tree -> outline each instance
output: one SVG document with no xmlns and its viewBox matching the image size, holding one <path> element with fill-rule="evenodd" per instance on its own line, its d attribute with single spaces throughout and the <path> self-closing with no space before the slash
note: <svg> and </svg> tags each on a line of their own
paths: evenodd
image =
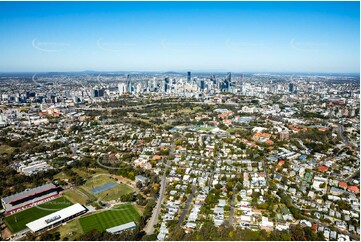
<svg viewBox="0 0 361 242">
<path fill-rule="evenodd" d="M 270 240 L 273 241 L 290 241 L 292 237 L 291 236 L 288 231 L 283 231 L 273 230 L 270 235 Z"/>
<path fill-rule="evenodd" d="M 305 239 L 305 232 L 303 230 L 302 226 L 298 224 L 299 225 L 293 226 L 291 226 L 290 229 L 290 233 L 292 236 L 292 240 L 299 241 L 304 241 Z"/>
<path fill-rule="evenodd" d="M 144 186 L 143 185 L 141 181 L 137 181 L 136 186 L 139 190 L 140 189 Z"/>
<path fill-rule="evenodd" d="M 36 237 L 37 236 L 33 233 L 31 232 L 27 232 L 29 233 L 26 233 L 26 235 L 25 239 L 28 241 L 35 241 Z"/>
<path fill-rule="evenodd" d="M 157 235 L 156 234 L 153 234 L 149 235 L 144 235 L 141 240 L 144 241 L 156 241 L 157 239 Z"/>
<path fill-rule="evenodd" d="M 183 240 L 183 239 L 185 235 L 184 229 L 182 228 L 178 225 L 174 227 L 172 231 L 171 229 L 169 235 L 169 240 L 178 241 Z"/>
<path fill-rule="evenodd" d="M 59 240 L 60 238 L 60 232 L 50 233 L 48 231 L 46 232 L 42 234 L 41 234 L 39 239 L 43 241 L 52 241 Z"/>
<path fill-rule="evenodd" d="M 339 200 L 335 203 L 337 204 L 339 209 L 342 210 L 350 210 L 351 208 L 350 204 L 343 200 Z"/>
<path fill-rule="evenodd" d="M 125 194 L 120 197 L 120 200 L 123 202 L 130 202 L 134 201 L 134 194 L 132 193 L 127 193 L 129 194 Z"/>
<path fill-rule="evenodd" d="M 218 184 L 215 185 L 215 188 L 218 190 L 222 188 L 222 185 L 218 183 Z"/>
</svg>

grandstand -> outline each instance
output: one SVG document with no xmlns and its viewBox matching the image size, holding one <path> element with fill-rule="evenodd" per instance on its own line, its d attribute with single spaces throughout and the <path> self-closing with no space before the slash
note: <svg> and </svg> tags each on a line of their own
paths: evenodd
<svg viewBox="0 0 361 242">
<path fill-rule="evenodd" d="M 36 233 L 41 231 L 44 230 L 55 227 L 69 220 L 85 213 L 88 211 L 84 206 L 78 203 L 77 203 L 53 213 L 36 220 L 32 222 L 26 224 L 26 225 L 32 232 Z"/>
<path fill-rule="evenodd" d="M 49 183 L 35 188 L 25 190 L 25 191 L 12 195 L 5 197 L 1 199 L 2 204 L 5 211 L 4 214 L 9 215 L 37 205 L 51 200 L 60 196 L 58 192 L 58 188 L 53 184 Z"/>
</svg>

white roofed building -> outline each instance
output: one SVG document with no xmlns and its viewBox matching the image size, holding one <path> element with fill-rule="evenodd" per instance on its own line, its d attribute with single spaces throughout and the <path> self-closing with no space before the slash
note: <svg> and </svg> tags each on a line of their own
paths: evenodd
<svg viewBox="0 0 361 242">
<path fill-rule="evenodd" d="M 112 233 L 113 234 L 120 233 L 126 230 L 131 229 L 132 229 L 132 230 L 136 228 L 136 226 L 135 222 L 130 222 L 128 223 L 127 223 L 117 226 L 106 229 L 106 232 Z"/>
<path fill-rule="evenodd" d="M 55 227 L 71 219 L 87 212 L 89 210 L 82 205 L 78 203 L 77 203 L 53 213 L 26 224 L 26 225 L 31 231 L 35 233 L 45 229 L 47 229 Z"/>
</svg>

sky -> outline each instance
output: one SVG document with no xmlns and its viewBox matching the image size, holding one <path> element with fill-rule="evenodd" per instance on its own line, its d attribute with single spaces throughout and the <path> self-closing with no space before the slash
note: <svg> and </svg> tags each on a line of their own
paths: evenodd
<svg viewBox="0 0 361 242">
<path fill-rule="evenodd" d="M 360 9 L 359 2 L 24 2 L 0 2 L 0 72 L 80 71 L 88 70 L 105 71 L 221 71 L 246 72 L 304 72 L 359 73 L 360 63 Z"/>
</svg>

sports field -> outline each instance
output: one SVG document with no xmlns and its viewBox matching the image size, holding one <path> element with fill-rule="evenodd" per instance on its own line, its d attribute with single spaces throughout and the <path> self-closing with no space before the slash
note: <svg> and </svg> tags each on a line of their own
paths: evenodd
<svg viewBox="0 0 361 242">
<path fill-rule="evenodd" d="M 130 186 L 123 184 L 118 184 L 115 179 L 110 178 L 108 175 L 99 175 L 101 176 L 94 177 L 90 179 L 83 185 L 78 188 L 81 190 L 85 190 L 85 192 L 89 197 L 93 197 L 94 196 L 101 199 L 103 201 L 107 201 L 119 199 L 121 195 L 127 194 L 133 192 L 133 190 Z"/>
<path fill-rule="evenodd" d="M 86 233 L 94 229 L 95 229 L 101 232 L 106 230 L 106 229 L 126 223 L 133 221 L 137 222 L 139 220 L 140 216 L 136 209 L 130 204 L 122 204 L 106 211 L 101 212 L 88 216 L 80 218 L 80 224 L 85 234 Z"/>
<path fill-rule="evenodd" d="M 26 224 L 47 215 L 69 206 L 73 204 L 65 198 L 61 197 L 42 204 L 25 210 L 9 216 L 4 219 L 5 222 L 10 231 L 14 233 L 21 231 L 27 228 Z"/>
<path fill-rule="evenodd" d="M 96 187 L 90 191 L 94 194 L 102 193 L 100 192 L 106 191 L 112 188 L 117 186 L 117 184 L 113 182 L 108 182 L 110 183 L 107 183 L 103 185 Z"/>
</svg>

